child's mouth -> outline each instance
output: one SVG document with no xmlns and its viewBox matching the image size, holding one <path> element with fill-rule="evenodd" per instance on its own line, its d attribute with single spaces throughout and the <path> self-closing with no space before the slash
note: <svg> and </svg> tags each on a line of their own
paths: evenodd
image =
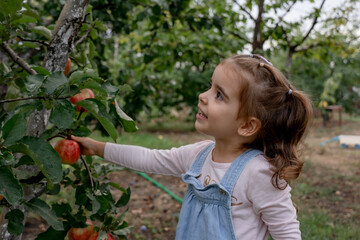
<svg viewBox="0 0 360 240">
<path fill-rule="evenodd" d="M 207 119 L 207 117 L 201 110 L 200 108 L 199 111 L 197 115 L 198 118 L 201 119 Z"/>
</svg>

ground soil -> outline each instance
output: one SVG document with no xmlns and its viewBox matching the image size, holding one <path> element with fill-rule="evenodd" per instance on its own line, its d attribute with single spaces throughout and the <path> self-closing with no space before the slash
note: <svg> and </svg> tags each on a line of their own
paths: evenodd
<svg viewBox="0 0 360 240">
<path fill-rule="evenodd" d="M 305 161 L 304 170 L 298 181 L 311 184 L 315 187 L 325 186 L 330 191 L 329 196 L 335 196 L 336 200 L 332 197 L 324 199 L 318 191 L 311 191 L 307 194 L 296 196 L 295 202 L 301 202 L 303 206 L 316 209 L 320 208 L 325 209 L 337 220 L 345 222 L 350 219 L 360 224 L 360 210 L 358 204 L 360 184 L 360 150 L 351 148 L 345 149 L 341 148 L 339 142 L 331 142 L 323 146 L 319 146 L 320 143 L 332 138 L 341 134 L 360 135 L 360 122 L 345 121 L 341 127 L 336 125 L 324 128 L 319 120 L 313 126 L 306 139 L 302 157 Z M 125 187 L 130 186 L 132 192 L 126 220 L 132 227 L 132 232 L 127 238 L 131 240 L 140 239 L 174 239 L 177 222 L 180 210 L 181 204 L 166 193 L 130 169 L 109 174 L 111 179 Z M 149 175 L 154 179 L 165 186 L 178 196 L 183 197 L 186 191 L 186 186 L 179 178 L 156 175 Z M 164 138 L 179 139 L 189 142 L 194 142 L 205 138 L 204 136 L 194 133 L 160 133 Z M 31 232 L 45 230 L 46 225 L 38 219 L 30 219 L 25 228 L 24 239 L 32 239 Z M 294 189 L 297 186 L 295 182 Z"/>
</svg>

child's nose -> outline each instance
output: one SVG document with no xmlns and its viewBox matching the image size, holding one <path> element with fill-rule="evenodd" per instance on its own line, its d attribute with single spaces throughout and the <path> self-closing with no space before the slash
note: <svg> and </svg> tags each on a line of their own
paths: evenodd
<svg viewBox="0 0 360 240">
<path fill-rule="evenodd" d="M 203 103 L 203 104 L 207 104 L 207 101 L 206 92 L 204 92 L 200 94 L 199 97 L 199 101 Z"/>
</svg>

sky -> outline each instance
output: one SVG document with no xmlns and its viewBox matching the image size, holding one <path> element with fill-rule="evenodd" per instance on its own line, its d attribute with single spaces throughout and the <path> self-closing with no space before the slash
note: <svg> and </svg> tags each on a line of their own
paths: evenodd
<svg viewBox="0 0 360 240">
<path fill-rule="evenodd" d="M 314 7 L 320 7 L 322 0 L 315 0 L 313 4 L 309 1 L 302 2 L 300 3 L 296 3 L 293 7 L 290 12 L 292 14 L 287 14 L 285 20 L 295 21 L 306 15 L 310 13 Z M 345 1 L 346 0 L 326 0 L 322 10 L 324 12 L 328 12 L 332 10 L 333 8 L 341 6 Z M 359 10 L 358 12 L 360 12 L 360 1 L 357 1 L 356 6 Z M 360 16 L 359 14 L 359 18 L 360 20 Z"/>
</svg>

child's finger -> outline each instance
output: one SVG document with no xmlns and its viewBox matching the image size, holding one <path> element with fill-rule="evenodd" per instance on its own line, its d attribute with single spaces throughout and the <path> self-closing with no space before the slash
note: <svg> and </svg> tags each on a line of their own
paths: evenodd
<svg viewBox="0 0 360 240">
<path fill-rule="evenodd" d="M 83 138 L 82 137 L 78 137 L 73 135 L 71 135 L 71 139 L 78 142 L 82 142 Z"/>
</svg>

